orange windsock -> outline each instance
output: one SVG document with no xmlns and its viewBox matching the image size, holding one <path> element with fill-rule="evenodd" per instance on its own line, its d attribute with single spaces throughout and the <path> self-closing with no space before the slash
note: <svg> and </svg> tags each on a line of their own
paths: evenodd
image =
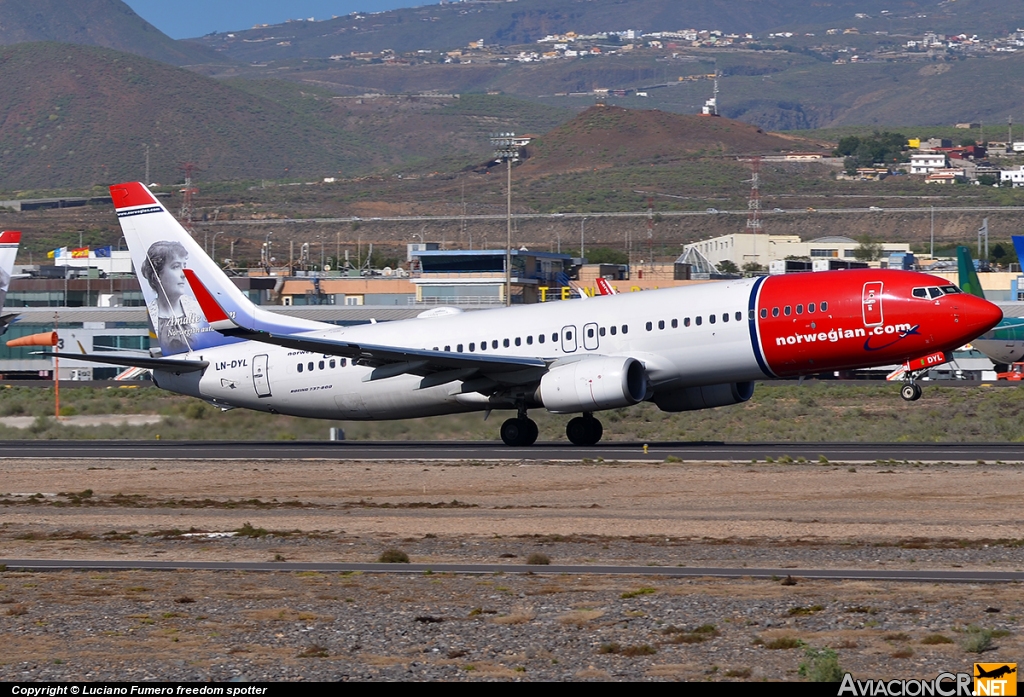
<svg viewBox="0 0 1024 697">
<path fill-rule="evenodd" d="M 31 346 L 56 346 L 58 341 L 57 331 L 28 335 L 10 340 L 5 343 L 8 347 Z"/>
</svg>

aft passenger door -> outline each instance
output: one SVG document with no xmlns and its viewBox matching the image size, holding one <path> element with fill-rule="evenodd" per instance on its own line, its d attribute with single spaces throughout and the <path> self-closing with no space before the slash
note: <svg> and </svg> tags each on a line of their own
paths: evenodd
<svg viewBox="0 0 1024 697">
<path fill-rule="evenodd" d="M 865 326 L 872 326 L 881 325 L 883 321 L 882 294 L 883 282 L 869 282 L 864 284 L 862 295 L 862 301 L 863 319 Z"/>
<path fill-rule="evenodd" d="M 263 398 L 272 396 L 268 375 L 268 354 L 254 355 L 253 364 L 253 382 L 257 397 Z"/>
<path fill-rule="evenodd" d="M 561 345 L 563 352 L 569 353 L 577 351 L 577 346 L 576 329 L 574 325 L 570 325 L 562 328 L 561 333 Z"/>
</svg>

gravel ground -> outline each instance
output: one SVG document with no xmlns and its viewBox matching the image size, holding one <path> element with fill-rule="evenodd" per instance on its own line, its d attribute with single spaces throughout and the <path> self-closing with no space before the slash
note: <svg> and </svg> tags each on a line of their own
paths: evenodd
<svg viewBox="0 0 1024 697">
<path fill-rule="evenodd" d="M 932 678 L 941 671 L 967 671 L 979 656 L 966 650 L 979 636 L 970 626 L 994 632 L 985 661 L 1019 660 L 1024 599 L 1017 584 L 936 584 L 850 581 L 685 579 L 552 575 L 343 574 L 208 572 L 5 572 L 0 573 L 0 680 L 799 680 L 808 649 L 833 648 L 841 666 L 859 678 Z M 543 553 L 556 563 L 759 567 L 1022 570 L 1024 564 L 1019 496 L 1024 470 L 1014 466 L 647 464 L 568 465 L 276 462 L 2 462 L 0 546 L 4 558 L 373 561 L 385 548 L 402 548 L 414 562 L 523 563 L 530 554 Z M 253 536 L 211 536 L 243 528 Z"/>
</svg>

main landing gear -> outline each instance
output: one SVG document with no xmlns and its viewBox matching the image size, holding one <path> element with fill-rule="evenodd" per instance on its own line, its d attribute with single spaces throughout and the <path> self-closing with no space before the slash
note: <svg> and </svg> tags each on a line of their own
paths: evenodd
<svg viewBox="0 0 1024 697">
<path fill-rule="evenodd" d="M 525 406 L 520 405 L 518 409 L 518 417 L 508 419 L 501 425 L 500 435 L 503 442 L 510 446 L 529 446 L 534 444 L 538 438 L 539 430 L 535 422 L 527 417 Z"/>
<path fill-rule="evenodd" d="M 923 390 L 917 383 L 911 380 L 904 383 L 900 391 L 900 396 L 906 401 L 917 401 L 922 396 Z"/>
<path fill-rule="evenodd" d="M 603 434 L 603 428 L 601 422 L 595 418 L 591 413 L 585 413 L 583 416 L 574 418 L 569 421 L 566 427 L 566 434 L 570 442 L 579 446 L 587 446 L 596 444 L 601 438 Z"/>
<path fill-rule="evenodd" d="M 520 407 L 518 417 L 508 419 L 501 424 L 500 435 L 502 440 L 506 445 L 516 447 L 530 446 L 536 442 L 538 435 L 538 428 L 535 422 L 527 417 L 525 408 Z M 603 428 L 601 422 L 590 413 L 586 413 L 582 416 L 571 419 L 566 426 L 566 434 L 570 442 L 578 446 L 588 446 L 596 444 L 601 438 L 603 434 Z"/>
</svg>

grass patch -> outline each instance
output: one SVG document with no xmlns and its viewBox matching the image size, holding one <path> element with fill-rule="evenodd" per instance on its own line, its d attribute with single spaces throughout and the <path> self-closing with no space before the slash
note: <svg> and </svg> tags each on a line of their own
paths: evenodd
<svg viewBox="0 0 1024 697">
<path fill-rule="evenodd" d="M 785 636 L 770 640 L 764 643 L 765 648 L 775 650 L 782 650 L 797 649 L 805 646 L 805 642 L 795 637 Z"/>
<path fill-rule="evenodd" d="M 790 616 L 810 616 L 825 609 L 822 605 L 812 605 L 814 606 L 804 607 L 800 606 L 792 608 L 786 613 Z"/>
<path fill-rule="evenodd" d="M 633 657 L 653 655 L 657 653 L 657 649 L 649 644 L 633 645 L 623 646 L 616 642 L 602 643 L 599 649 L 599 653 L 620 655 L 628 657 Z"/>
<path fill-rule="evenodd" d="M 693 644 L 702 643 L 720 635 L 720 633 L 713 624 L 705 624 L 690 630 L 671 626 L 663 630 L 663 633 L 672 636 L 668 643 L 681 644 Z"/>
<path fill-rule="evenodd" d="M 924 645 L 934 645 L 951 644 L 955 643 L 952 639 L 941 634 L 931 634 L 923 637 L 920 643 Z"/>
<path fill-rule="evenodd" d="M 642 587 L 636 590 L 624 592 L 620 596 L 621 599 L 629 599 L 656 593 L 656 589 L 652 587 Z"/>
</svg>

